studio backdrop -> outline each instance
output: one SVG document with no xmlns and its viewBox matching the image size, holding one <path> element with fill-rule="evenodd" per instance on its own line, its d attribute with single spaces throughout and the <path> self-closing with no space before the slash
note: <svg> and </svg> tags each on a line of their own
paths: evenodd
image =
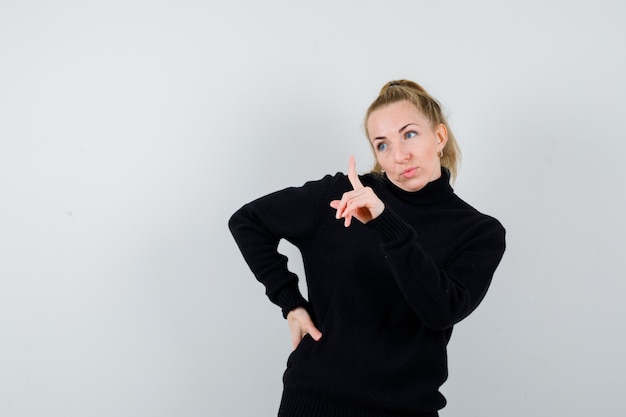
<svg viewBox="0 0 626 417">
<path fill-rule="evenodd" d="M 0 6 L 0 414 L 4 417 L 273 416 L 282 391 L 282 375 L 291 346 L 286 323 L 244 262 L 228 230 L 228 217 L 243 204 L 269 192 L 347 170 L 349 155 L 355 155 L 358 172 L 367 172 L 374 162 L 362 128 L 363 113 L 386 81 L 402 78 L 416 80 L 441 101 L 464 155 L 455 191 L 479 210 L 499 218 L 507 230 L 507 251 L 482 306 L 456 327 L 449 346 L 450 379 L 441 389 L 450 402 L 440 415 L 488 417 L 624 415 L 626 374 L 624 324 L 626 204 L 623 192 L 626 96 L 626 4 L 622 1 L 364 1 L 140 1 L 3 0 Z M 280 244 L 292 270 L 304 279 L 299 252 L 287 244 Z"/>
</svg>

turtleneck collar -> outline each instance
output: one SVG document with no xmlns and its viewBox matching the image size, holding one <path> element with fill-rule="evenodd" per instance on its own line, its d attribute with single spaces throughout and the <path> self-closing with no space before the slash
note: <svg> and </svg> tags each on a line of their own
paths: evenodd
<svg viewBox="0 0 626 417">
<path fill-rule="evenodd" d="M 453 195 L 453 189 L 450 183 L 450 173 L 447 168 L 441 167 L 441 176 L 437 179 L 427 184 L 421 189 L 417 191 L 407 191 L 402 189 L 397 186 L 388 178 L 386 174 L 383 175 L 384 182 L 388 189 L 395 195 L 402 200 L 411 204 L 418 205 L 429 205 L 444 201 L 445 200 Z"/>
</svg>

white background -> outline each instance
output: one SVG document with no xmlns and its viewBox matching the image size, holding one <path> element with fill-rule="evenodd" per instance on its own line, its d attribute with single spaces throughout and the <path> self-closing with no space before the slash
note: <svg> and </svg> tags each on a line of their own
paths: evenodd
<svg viewBox="0 0 626 417">
<path fill-rule="evenodd" d="M 409 77 L 425 86 L 445 107 L 464 154 L 456 193 L 479 209 L 498 218 L 508 230 L 508 248 L 486 300 L 474 314 L 456 328 L 450 346 L 450 379 L 442 388 L 450 403 L 441 416 L 617 416 L 625 413 L 624 250 L 626 103 L 626 4 L 622 1 L 305 1 L 86 1 L 0 0 L 0 415 L 4 417 L 193 416 L 275 416 L 281 390 L 281 377 L 290 348 L 286 324 L 245 265 L 227 229 L 227 218 L 245 202 L 277 189 L 345 170 L 350 153 L 356 155 L 359 172 L 368 171 L 372 158 L 361 129 L 362 114 L 386 81 Z M 297 252 L 286 246 L 294 271 L 300 271 Z"/>
</svg>

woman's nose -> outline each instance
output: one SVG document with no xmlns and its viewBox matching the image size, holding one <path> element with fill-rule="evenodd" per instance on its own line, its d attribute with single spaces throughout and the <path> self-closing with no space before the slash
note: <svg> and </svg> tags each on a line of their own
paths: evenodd
<svg viewBox="0 0 626 417">
<path fill-rule="evenodd" d="M 404 162 L 408 159 L 409 155 L 409 153 L 405 146 L 400 145 L 395 147 L 394 156 L 396 162 Z"/>
</svg>

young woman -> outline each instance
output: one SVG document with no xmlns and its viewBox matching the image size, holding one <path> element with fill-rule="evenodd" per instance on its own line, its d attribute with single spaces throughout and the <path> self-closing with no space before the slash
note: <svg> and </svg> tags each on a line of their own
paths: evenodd
<svg viewBox="0 0 626 417">
<path fill-rule="evenodd" d="M 281 308 L 290 328 L 294 350 L 288 359 L 279 417 L 335 417 L 354 416 L 381 417 L 436 416 L 447 401 L 438 390 L 447 378 L 447 347 L 454 325 L 471 313 L 484 297 L 505 249 L 505 230 L 497 220 L 479 212 L 456 195 L 449 182 L 456 176 L 459 150 L 438 102 L 413 81 L 400 80 L 387 83 L 366 113 L 365 130 L 376 159 L 375 167 L 368 175 L 358 176 L 354 159 L 350 159 L 348 175 L 338 174 L 276 192 L 245 205 L 230 218 L 229 226 L 245 259 L 258 280 L 265 286 L 269 299 Z M 304 298 L 298 288 L 298 277 L 287 269 L 287 259 L 276 250 L 280 239 L 286 239 L 302 252 L 309 300 Z"/>
</svg>

